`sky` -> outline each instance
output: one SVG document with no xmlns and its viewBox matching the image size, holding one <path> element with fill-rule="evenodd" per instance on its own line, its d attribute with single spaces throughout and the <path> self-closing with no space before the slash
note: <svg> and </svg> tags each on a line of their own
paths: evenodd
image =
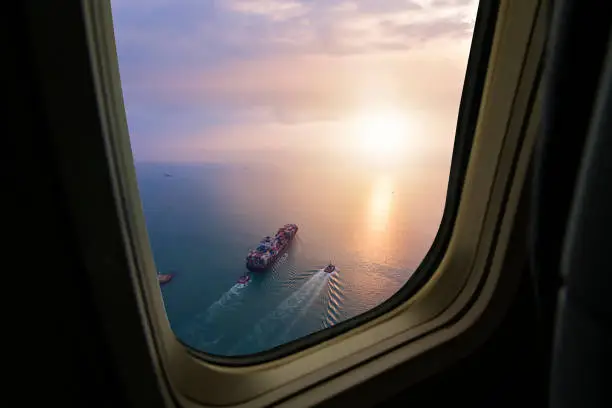
<svg viewBox="0 0 612 408">
<path fill-rule="evenodd" d="M 112 0 L 112 7 L 122 86 L 135 162 L 202 162 L 295 154 L 330 155 L 363 161 L 372 156 L 385 161 L 392 159 L 448 159 L 452 149 L 458 111 L 477 6 L 473 0 Z"/>
</svg>

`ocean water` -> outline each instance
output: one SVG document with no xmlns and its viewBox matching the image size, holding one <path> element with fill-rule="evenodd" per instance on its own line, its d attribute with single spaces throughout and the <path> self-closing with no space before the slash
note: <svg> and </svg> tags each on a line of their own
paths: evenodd
<svg viewBox="0 0 612 408">
<path fill-rule="evenodd" d="M 217 355 L 243 355 L 264 350 L 326 328 L 364 312 L 386 300 L 407 282 L 429 249 L 439 226 L 444 205 L 448 176 L 448 166 L 406 168 L 401 170 L 377 169 L 366 171 L 311 163 L 307 165 L 285 164 L 141 164 L 136 165 L 140 191 L 152 250 L 159 273 L 176 272 L 176 277 L 161 289 L 171 327 L 180 340 L 194 348 Z M 245 259 L 248 250 L 256 245 L 262 236 L 270 235 L 285 223 L 298 223 L 299 231 L 289 251 L 268 272 L 251 274 L 251 281 L 242 287 L 235 282 L 246 272 Z M 320 270 L 331 260 L 339 270 L 329 275 Z"/>
</svg>

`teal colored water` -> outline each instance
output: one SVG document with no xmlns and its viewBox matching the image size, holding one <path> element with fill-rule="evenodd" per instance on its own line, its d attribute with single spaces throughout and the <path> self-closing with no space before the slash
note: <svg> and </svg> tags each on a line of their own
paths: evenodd
<svg viewBox="0 0 612 408">
<path fill-rule="evenodd" d="M 347 168 L 330 169 L 316 166 L 219 164 L 137 164 L 138 181 L 152 250 L 159 272 L 176 272 L 173 280 L 161 288 L 170 323 L 178 338 L 192 347 L 217 355 L 239 355 L 262 351 L 333 325 L 364 312 L 388 299 L 408 280 L 430 247 L 440 222 L 447 183 L 447 172 L 438 170 L 386 171 L 357 172 Z M 251 281 L 243 286 L 236 284 L 237 278 L 246 273 L 245 258 L 248 250 L 256 245 L 263 236 L 272 234 L 285 223 L 298 223 L 299 231 L 290 250 L 268 272 L 251 274 Z M 338 271 L 329 275 L 320 270 L 331 260 L 337 265 Z"/>
</svg>

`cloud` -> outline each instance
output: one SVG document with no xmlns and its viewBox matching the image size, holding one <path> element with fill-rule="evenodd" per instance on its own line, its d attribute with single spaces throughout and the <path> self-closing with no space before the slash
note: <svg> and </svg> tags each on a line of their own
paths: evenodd
<svg viewBox="0 0 612 408">
<path fill-rule="evenodd" d="M 383 31 L 390 37 L 395 38 L 399 38 L 407 40 L 418 40 L 423 41 L 432 40 L 440 38 L 470 38 L 473 30 L 473 25 L 469 22 L 451 18 L 443 18 L 435 20 L 413 23 L 398 23 L 391 21 L 382 21 L 380 25 Z"/>
<path fill-rule="evenodd" d="M 305 14 L 308 8 L 306 5 L 297 1 L 289 0 L 262 0 L 258 1 L 246 0 L 226 0 L 224 3 L 225 7 L 235 12 L 265 16 L 273 20 L 286 20 Z"/>
<path fill-rule="evenodd" d="M 152 7 L 138 7 L 139 1 L 132 9 L 125 6 L 133 2 L 117 2 L 115 23 L 123 58 L 163 59 L 163 63 L 180 58 L 189 63 L 200 63 L 208 59 L 247 58 L 252 56 L 313 53 L 318 54 L 346 54 L 378 51 L 380 45 L 395 41 L 397 32 L 380 30 L 382 22 L 404 27 L 404 31 L 415 34 L 413 39 L 405 38 L 404 48 L 409 49 L 417 42 L 425 42 L 438 36 L 429 37 L 427 31 L 432 26 L 456 25 L 465 19 L 465 14 L 472 14 L 472 2 L 465 5 L 452 4 L 444 6 L 405 0 L 370 0 L 337 2 L 325 0 L 296 1 L 292 0 L 259 0 L 185 1 L 175 2 L 155 0 Z M 395 48 L 401 48 L 402 43 L 397 43 Z"/>
<path fill-rule="evenodd" d="M 365 0 L 359 1 L 299 0 L 138 0 L 124 1 L 116 0 L 112 4 L 123 91 L 135 152 L 164 151 L 169 143 L 175 146 L 186 146 L 195 137 L 212 143 L 220 138 L 249 137 L 248 127 L 274 125 L 289 126 L 341 120 L 364 106 L 385 104 L 407 109 L 437 112 L 452 121 L 459 102 L 476 5 L 475 1 L 447 0 Z M 226 130 L 239 124 L 240 132 Z"/>
<path fill-rule="evenodd" d="M 432 6 L 437 7 L 458 6 L 467 6 L 472 4 L 475 2 L 472 0 L 433 0 L 432 2 Z"/>
<path fill-rule="evenodd" d="M 290 123 L 342 119 L 361 106 L 377 104 L 379 100 L 387 104 L 416 105 L 429 109 L 439 108 L 450 100 L 453 106 L 461 88 L 465 68 L 458 64 L 454 65 L 450 55 L 436 55 L 424 51 L 403 55 L 378 53 L 375 59 L 368 55 L 280 57 L 227 63 L 202 71 L 195 68 L 182 70 L 179 75 L 169 77 L 163 72 L 151 75 L 144 74 L 128 88 L 130 95 L 137 99 L 169 107 L 184 106 L 186 110 L 197 106 L 204 112 L 224 112 L 237 120 L 246 116 L 253 118 L 253 112 L 258 111 L 258 119 Z"/>
<path fill-rule="evenodd" d="M 356 10 L 367 13 L 388 13 L 403 12 L 411 10 L 422 10 L 423 6 L 416 1 L 404 0 L 389 0 L 385 1 L 375 0 L 364 0 L 356 2 Z"/>
</svg>

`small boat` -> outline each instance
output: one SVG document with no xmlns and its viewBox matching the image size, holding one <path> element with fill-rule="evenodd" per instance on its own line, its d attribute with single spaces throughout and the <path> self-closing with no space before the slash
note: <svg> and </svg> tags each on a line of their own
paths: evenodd
<svg viewBox="0 0 612 408">
<path fill-rule="evenodd" d="M 331 273 L 335 271 L 336 269 L 335 264 L 334 266 L 331 262 L 325 267 L 324 272 L 329 273 Z"/>
<path fill-rule="evenodd" d="M 163 284 L 168 282 L 173 278 L 174 274 L 170 273 L 168 274 L 158 274 L 157 277 L 160 284 Z"/>
<path fill-rule="evenodd" d="M 287 224 L 278 229 L 274 237 L 267 236 L 262 239 L 256 248 L 250 250 L 246 258 L 246 267 L 249 271 L 254 272 L 264 271 L 273 265 L 290 246 L 298 231 L 298 226 L 295 224 Z"/>
<path fill-rule="evenodd" d="M 249 282 L 251 278 L 250 275 L 242 275 L 237 281 L 238 284 L 243 284 L 243 285 Z"/>
</svg>

